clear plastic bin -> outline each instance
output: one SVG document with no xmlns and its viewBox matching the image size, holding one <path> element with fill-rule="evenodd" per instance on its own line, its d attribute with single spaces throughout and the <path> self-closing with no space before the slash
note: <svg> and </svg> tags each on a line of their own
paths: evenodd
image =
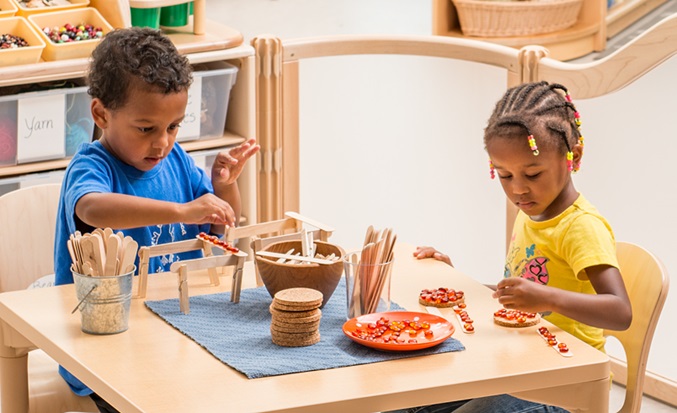
<svg viewBox="0 0 677 413">
<path fill-rule="evenodd" d="M 226 122 L 231 90 L 236 81 L 238 68 L 225 62 L 214 62 L 197 66 L 193 74 L 194 80 L 189 92 L 189 97 L 184 120 L 177 136 L 177 141 L 185 141 L 201 139 L 219 138 L 223 136 Z"/>
<path fill-rule="evenodd" d="M 43 160 L 63 158 L 74 154 L 80 144 L 91 141 L 94 130 L 94 124 L 90 109 L 91 98 L 87 93 L 87 87 L 74 87 L 35 92 L 21 93 L 0 97 L 0 165 L 4 166 Z M 44 111 L 45 106 L 49 109 Z"/>
</svg>

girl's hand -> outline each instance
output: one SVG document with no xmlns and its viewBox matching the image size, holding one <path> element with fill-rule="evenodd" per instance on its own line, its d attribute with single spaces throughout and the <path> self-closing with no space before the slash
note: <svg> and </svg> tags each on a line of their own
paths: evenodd
<svg viewBox="0 0 677 413">
<path fill-rule="evenodd" d="M 242 171 L 247 160 L 259 151 L 260 147 L 253 138 L 228 151 L 219 152 L 212 166 L 212 182 L 216 185 L 226 186 L 235 182 Z"/>
<path fill-rule="evenodd" d="M 189 224 L 211 224 L 231 226 L 235 226 L 235 212 L 229 203 L 212 194 L 206 194 L 191 202 L 181 205 L 181 222 Z"/>
<path fill-rule="evenodd" d="M 412 255 L 418 259 L 432 258 L 436 260 L 444 262 L 449 265 L 453 267 L 453 265 L 450 259 L 447 255 L 443 254 L 432 247 L 428 246 L 418 246 Z"/>
<path fill-rule="evenodd" d="M 507 309 L 512 309 L 529 312 L 541 312 L 551 310 L 547 304 L 547 300 L 549 289 L 544 286 L 520 277 L 503 278 L 497 285 L 492 298 L 497 298 L 500 304 Z"/>
</svg>

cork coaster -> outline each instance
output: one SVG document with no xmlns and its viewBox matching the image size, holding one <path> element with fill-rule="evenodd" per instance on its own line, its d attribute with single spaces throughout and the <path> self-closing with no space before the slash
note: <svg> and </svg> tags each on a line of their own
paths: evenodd
<svg viewBox="0 0 677 413">
<path fill-rule="evenodd" d="M 271 305 L 269 309 L 274 319 L 283 320 L 290 322 L 308 322 L 313 321 L 321 317 L 321 310 L 316 308 L 311 310 L 303 311 L 290 311 L 280 310 L 276 309 Z"/>
<path fill-rule="evenodd" d="M 308 323 L 279 323 L 274 320 L 271 324 L 271 331 L 286 333 L 312 333 L 318 330 L 320 325 L 320 320 Z"/>
<path fill-rule="evenodd" d="M 272 340 L 274 344 L 286 347 L 297 347 L 313 345 L 320 341 L 320 336 L 319 329 L 311 333 L 291 333 L 279 332 L 271 329 Z"/>
<path fill-rule="evenodd" d="M 316 290 L 308 288 L 292 288 L 278 291 L 274 297 L 273 304 L 274 308 L 287 311 L 305 311 L 316 308 L 319 308 L 323 300 L 323 294 Z"/>
</svg>

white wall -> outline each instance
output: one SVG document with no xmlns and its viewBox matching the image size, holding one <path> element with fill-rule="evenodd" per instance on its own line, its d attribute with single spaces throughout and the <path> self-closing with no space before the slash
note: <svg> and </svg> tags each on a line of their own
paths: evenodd
<svg viewBox="0 0 677 413">
<path fill-rule="evenodd" d="M 484 282 L 494 282 L 502 276 L 504 245 L 504 202 L 499 183 L 488 179 L 487 159 L 482 146 L 482 129 L 506 82 L 499 69 L 429 58 L 358 56 L 304 61 L 301 65 L 301 213 L 337 227 L 333 240 L 346 247 L 358 246 L 368 225 L 393 228 L 401 242 L 433 245 L 448 253 L 458 268 Z M 677 133 L 671 123 L 677 86 L 673 75 L 677 69 L 677 59 L 673 59 L 630 87 L 606 98 L 577 102 L 580 109 L 587 146 L 582 170 L 575 178 L 577 186 L 613 224 L 618 239 L 640 243 L 662 258 L 672 275 L 677 278 L 676 242 L 672 236 L 677 230 L 677 187 L 671 174 L 677 153 Z M 260 33 L 271 33 L 283 38 L 338 34 L 430 34 L 432 16 L 430 0 L 230 0 L 226 1 L 208 0 L 209 16 L 241 31 L 247 41 Z M 648 370 L 677 381 L 677 363 L 672 346 L 677 319 L 674 290 L 670 295 L 654 340 Z"/>
</svg>

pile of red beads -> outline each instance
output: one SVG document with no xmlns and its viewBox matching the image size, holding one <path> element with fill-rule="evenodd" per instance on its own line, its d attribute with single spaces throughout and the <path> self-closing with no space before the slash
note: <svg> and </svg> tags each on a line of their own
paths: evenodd
<svg viewBox="0 0 677 413">
<path fill-rule="evenodd" d="M 355 337 L 364 340 L 382 343 L 401 344 L 417 344 L 420 338 L 419 333 L 423 332 L 424 339 L 431 340 L 434 334 L 430 327 L 430 323 L 416 319 L 410 320 L 392 321 L 385 317 L 381 317 L 375 322 L 368 323 L 364 329 L 362 324 L 358 323 L 356 329 L 351 333 Z"/>
<path fill-rule="evenodd" d="M 24 38 L 10 34 L 0 34 L 0 49 L 12 49 L 16 48 L 29 46 L 29 45 Z"/>
<path fill-rule="evenodd" d="M 45 26 L 42 30 L 53 43 L 66 43 L 78 41 L 99 39 L 103 37 L 103 31 L 101 27 L 96 27 L 92 25 L 88 24 L 73 25 L 67 22 L 64 26 L 50 28 Z"/>
</svg>

